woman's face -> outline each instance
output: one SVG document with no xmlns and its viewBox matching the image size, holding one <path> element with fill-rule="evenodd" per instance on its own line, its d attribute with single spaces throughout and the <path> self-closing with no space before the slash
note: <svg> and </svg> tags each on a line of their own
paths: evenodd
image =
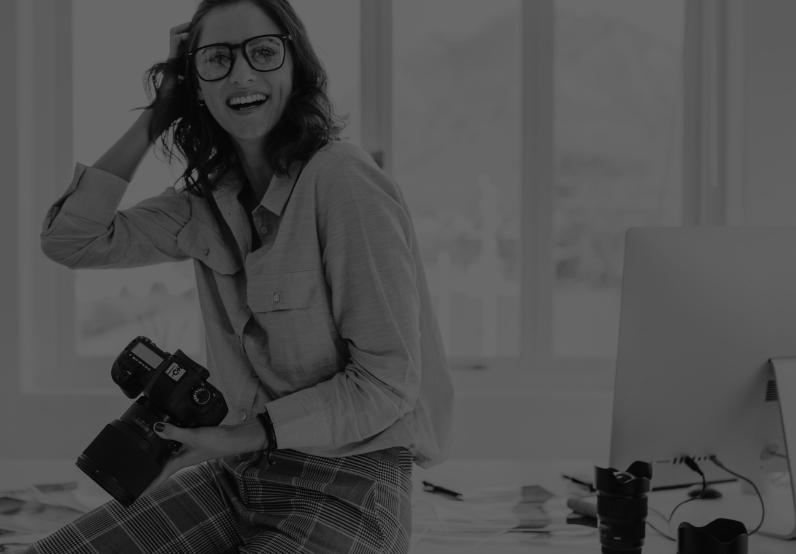
<svg viewBox="0 0 796 554">
<path fill-rule="evenodd" d="M 250 66 L 239 49 L 234 49 L 231 72 L 224 78 L 217 81 L 199 81 L 199 97 L 204 100 L 209 111 L 216 121 L 241 145 L 248 143 L 262 143 L 267 135 L 280 119 L 292 90 L 292 56 L 286 47 L 284 64 L 278 69 L 266 72 L 257 71 Z M 212 10 L 203 18 L 197 48 L 216 43 L 239 44 L 252 37 L 267 34 L 280 34 L 284 32 L 261 9 L 252 3 L 244 1 Z"/>
</svg>

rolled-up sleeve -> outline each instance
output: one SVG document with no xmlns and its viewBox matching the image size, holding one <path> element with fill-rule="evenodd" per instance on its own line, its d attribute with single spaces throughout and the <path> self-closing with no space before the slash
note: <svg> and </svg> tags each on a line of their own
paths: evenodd
<svg viewBox="0 0 796 554">
<path fill-rule="evenodd" d="M 145 200 L 128 209 L 119 211 L 118 207 L 129 183 L 122 179 L 102 170 L 77 164 L 73 179 L 63 196 L 54 203 L 45 216 L 41 236 L 42 251 L 52 260 L 72 268 L 131 267 L 167 261 L 181 260 L 187 257 L 177 245 L 177 236 L 190 217 L 190 201 L 182 194 L 169 187 L 160 195 Z"/>
<path fill-rule="evenodd" d="M 335 449 L 348 444 L 360 443 L 380 433 L 414 408 L 420 389 L 420 314 L 416 267 L 412 252 L 414 237 L 410 217 L 397 186 L 374 165 L 364 159 L 339 155 L 316 179 L 317 223 L 326 281 L 330 292 L 332 313 L 337 330 L 347 346 L 349 357 L 346 367 L 328 380 L 269 402 L 266 406 L 273 422 L 279 448 L 298 448 Z"/>
</svg>

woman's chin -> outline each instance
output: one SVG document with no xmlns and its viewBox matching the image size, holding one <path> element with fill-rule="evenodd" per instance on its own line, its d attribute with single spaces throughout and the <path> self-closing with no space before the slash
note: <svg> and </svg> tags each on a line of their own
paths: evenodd
<svg viewBox="0 0 796 554">
<path fill-rule="evenodd" d="M 234 126 L 227 126 L 226 130 L 235 141 L 242 145 L 246 144 L 249 145 L 253 143 L 263 143 L 272 126 L 260 125 L 243 127 L 239 125 Z"/>
</svg>

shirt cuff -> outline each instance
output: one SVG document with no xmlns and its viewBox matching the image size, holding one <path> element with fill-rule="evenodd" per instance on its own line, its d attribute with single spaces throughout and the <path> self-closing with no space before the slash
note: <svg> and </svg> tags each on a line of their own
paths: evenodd
<svg viewBox="0 0 796 554">
<path fill-rule="evenodd" d="M 73 180 L 66 192 L 54 205 L 70 215 L 74 216 L 106 226 L 111 223 L 121 200 L 128 186 L 129 182 L 106 171 L 77 163 Z"/>
<path fill-rule="evenodd" d="M 330 446 L 332 442 L 332 436 L 329 419 L 322 408 L 325 403 L 316 390 L 310 388 L 295 392 L 267 403 L 265 407 L 271 418 L 279 449 L 314 448 L 321 448 Z"/>
</svg>

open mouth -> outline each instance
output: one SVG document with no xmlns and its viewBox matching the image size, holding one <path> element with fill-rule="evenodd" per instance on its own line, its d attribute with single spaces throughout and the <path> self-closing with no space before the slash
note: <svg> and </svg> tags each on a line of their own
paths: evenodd
<svg viewBox="0 0 796 554">
<path fill-rule="evenodd" d="M 251 95 L 234 97 L 228 99 L 226 103 L 228 107 L 237 112 L 247 112 L 255 110 L 264 104 L 268 99 L 263 93 L 256 93 Z"/>
</svg>

